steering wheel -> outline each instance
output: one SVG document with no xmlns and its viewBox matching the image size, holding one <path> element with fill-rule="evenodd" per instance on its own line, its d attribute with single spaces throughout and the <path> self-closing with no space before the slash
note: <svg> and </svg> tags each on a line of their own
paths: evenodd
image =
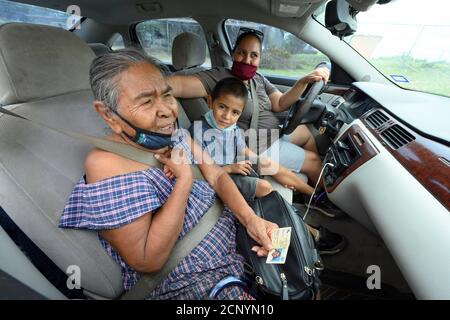
<svg viewBox="0 0 450 320">
<path fill-rule="evenodd" d="M 288 114 L 282 127 L 282 133 L 287 135 L 293 132 L 299 125 L 314 122 L 318 119 L 315 117 L 307 116 L 310 111 L 314 101 L 319 94 L 322 90 L 324 86 L 323 80 L 320 80 L 312 85 L 307 93 L 304 97 L 300 99 L 290 107 Z"/>
</svg>

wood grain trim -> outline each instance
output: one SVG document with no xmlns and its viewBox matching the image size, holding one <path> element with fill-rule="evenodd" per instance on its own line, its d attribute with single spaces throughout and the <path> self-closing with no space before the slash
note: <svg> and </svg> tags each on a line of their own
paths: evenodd
<svg viewBox="0 0 450 320">
<path fill-rule="evenodd" d="M 345 86 L 328 85 L 324 90 L 325 93 L 341 96 L 342 96 L 348 91 L 349 87 Z"/>
<path fill-rule="evenodd" d="M 338 185 L 348 176 L 366 162 L 372 158 L 379 153 L 376 147 L 372 144 L 370 140 L 364 132 L 359 126 L 354 124 L 349 128 L 346 131 L 338 140 L 343 141 L 349 136 L 355 144 L 359 150 L 361 154 L 359 158 L 339 176 L 336 180 L 333 185 L 325 187 L 328 193 L 333 192 Z"/>
<path fill-rule="evenodd" d="M 415 178 L 419 182 L 441 203 L 450 211 L 450 167 L 446 160 L 450 162 L 450 148 L 446 146 L 424 137 L 411 130 L 399 122 L 394 119 L 388 114 L 381 109 L 376 109 L 370 111 L 361 118 L 369 130 L 386 148 Z M 366 118 L 376 111 L 379 111 L 391 119 L 389 121 L 391 125 L 395 124 L 399 125 L 413 135 L 416 139 L 396 150 L 389 146 L 380 135 L 379 131 L 372 128 L 367 121 Z"/>
</svg>

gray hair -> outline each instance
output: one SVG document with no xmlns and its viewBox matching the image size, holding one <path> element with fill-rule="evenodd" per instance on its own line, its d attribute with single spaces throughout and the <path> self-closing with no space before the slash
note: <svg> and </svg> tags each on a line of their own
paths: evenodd
<svg viewBox="0 0 450 320">
<path fill-rule="evenodd" d="M 135 49 L 122 49 L 114 52 L 108 53 L 97 57 L 92 61 L 89 72 L 91 88 L 95 99 L 103 102 L 107 108 L 114 112 L 117 111 L 118 95 L 118 87 L 117 89 L 118 76 L 132 66 L 142 62 L 147 62 L 154 66 L 164 74 L 166 73 L 161 62 L 151 57 L 145 55 Z"/>
</svg>

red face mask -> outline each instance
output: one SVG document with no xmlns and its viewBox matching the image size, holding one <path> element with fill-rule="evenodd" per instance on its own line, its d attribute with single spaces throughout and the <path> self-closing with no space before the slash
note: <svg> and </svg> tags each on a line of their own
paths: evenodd
<svg viewBox="0 0 450 320">
<path fill-rule="evenodd" d="M 243 62 L 233 61 L 233 64 L 231 69 L 231 73 L 236 77 L 244 81 L 253 78 L 256 73 L 257 67 L 255 66 L 244 63 Z"/>
</svg>

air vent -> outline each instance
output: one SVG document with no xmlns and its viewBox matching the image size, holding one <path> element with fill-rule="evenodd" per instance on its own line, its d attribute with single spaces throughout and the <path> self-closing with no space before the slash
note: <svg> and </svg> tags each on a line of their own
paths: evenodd
<svg viewBox="0 0 450 320">
<path fill-rule="evenodd" d="M 415 140 L 415 137 L 399 125 L 397 124 L 396 124 L 392 126 L 381 132 L 381 136 L 393 149 L 397 149 L 401 147 L 414 140 Z"/>
<path fill-rule="evenodd" d="M 369 115 L 366 119 L 366 120 L 370 126 L 374 129 L 378 129 L 379 128 L 390 119 L 386 115 L 380 111 L 375 111 L 375 112 Z"/>
</svg>

